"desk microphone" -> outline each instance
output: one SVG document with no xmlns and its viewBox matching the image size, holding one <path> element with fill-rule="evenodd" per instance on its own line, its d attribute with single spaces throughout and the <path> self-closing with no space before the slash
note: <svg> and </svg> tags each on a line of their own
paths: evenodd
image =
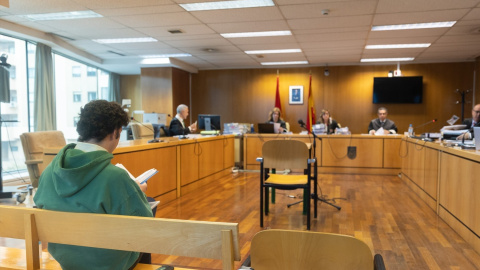
<svg viewBox="0 0 480 270">
<path fill-rule="evenodd" d="M 427 122 L 422 124 L 415 127 L 414 126 L 414 130 L 415 130 L 420 127 L 422 127 L 431 123 L 433 123 L 437 121 L 437 119 L 434 119 Z"/>
<path fill-rule="evenodd" d="M 299 123 L 301 127 L 305 128 L 306 124 L 305 123 L 302 119 L 299 119 L 298 122 Z"/>
<path fill-rule="evenodd" d="M 131 120 L 133 120 L 143 126 L 149 130 L 151 130 L 153 133 L 153 137 L 154 137 L 153 139 L 148 141 L 148 143 L 155 143 L 162 142 L 162 141 L 155 138 L 155 131 L 149 127 L 145 125 L 137 120 L 136 120 L 132 115 Z"/>
</svg>

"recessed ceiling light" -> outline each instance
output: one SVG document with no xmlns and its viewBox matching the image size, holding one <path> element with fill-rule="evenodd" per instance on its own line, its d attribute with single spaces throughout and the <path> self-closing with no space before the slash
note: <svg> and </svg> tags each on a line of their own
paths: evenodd
<svg viewBox="0 0 480 270">
<path fill-rule="evenodd" d="M 231 9 L 244 8 L 259 7 L 274 6 L 273 0 L 235 0 L 233 1 L 223 1 L 209 2 L 205 2 L 186 4 L 181 4 L 179 5 L 187 11 L 199 11 L 208 10 Z"/>
<path fill-rule="evenodd" d="M 85 10 L 87 11 L 76 11 L 68 12 L 52 13 L 36 14 L 22 15 L 22 17 L 24 17 L 28 19 L 33 21 L 48 20 L 60 20 L 79 19 L 88 18 L 103 17 L 103 16 L 90 10 Z"/>
<path fill-rule="evenodd" d="M 261 65 L 293 65 L 304 64 L 308 64 L 308 61 L 288 61 L 286 62 L 262 62 Z"/>
<path fill-rule="evenodd" d="M 148 59 L 143 59 L 141 62 L 141 64 L 145 64 L 149 65 L 156 64 L 168 64 L 170 63 L 170 59 L 168 58 L 146 58 Z"/>
<path fill-rule="evenodd" d="M 414 59 L 414 57 L 405 57 L 403 58 L 373 58 L 361 59 L 360 62 L 390 62 L 407 61 L 413 61 Z"/>
<path fill-rule="evenodd" d="M 229 33 L 219 34 L 226 38 L 231 38 L 250 37 L 257 37 L 276 36 L 283 36 L 292 35 L 291 31 L 287 30 L 285 31 L 273 31 L 253 32 L 249 32 L 233 33 Z"/>
<path fill-rule="evenodd" d="M 430 43 L 420 43 L 416 44 L 394 44 L 376 45 L 368 45 L 364 48 L 367 49 L 388 49 L 407 48 L 425 48 L 430 46 L 432 44 Z"/>
<path fill-rule="evenodd" d="M 176 54 L 168 54 L 150 55 L 142 55 L 139 57 L 146 58 L 161 58 L 178 57 L 189 57 L 193 55 L 186 53 L 178 53 Z"/>
<path fill-rule="evenodd" d="M 374 26 L 372 27 L 372 31 L 378 31 L 399 30 L 419 29 L 432 28 L 440 28 L 451 27 L 457 22 L 455 21 L 448 21 L 444 22 L 423 23 L 409 24 L 388 25 L 378 26 Z"/>
<path fill-rule="evenodd" d="M 129 38 L 109 39 L 95 39 L 92 41 L 99 43 L 105 44 L 124 43 L 133 43 L 152 42 L 157 42 L 157 40 L 153 38 L 149 37 L 145 37 L 141 38 Z"/>
<path fill-rule="evenodd" d="M 303 51 L 300 49 L 280 49 L 278 50 L 263 50 L 249 51 L 245 51 L 246 54 L 269 54 L 286 53 L 299 53 Z"/>
</svg>

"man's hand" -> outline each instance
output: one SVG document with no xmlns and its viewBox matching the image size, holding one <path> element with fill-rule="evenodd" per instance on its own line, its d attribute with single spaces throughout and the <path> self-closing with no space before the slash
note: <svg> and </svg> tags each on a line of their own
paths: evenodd
<svg viewBox="0 0 480 270">
<path fill-rule="evenodd" d="M 375 135 L 375 130 L 370 130 L 369 133 L 371 135 Z"/>
<path fill-rule="evenodd" d="M 384 134 L 389 134 L 392 133 L 388 130 L 384 130 Z"/>
<path fill-rule="evenodd" d="M 471 133 L 469 132 L 467 132 L 463 134 L 458 136 L 456 139 L 459 140 L 467 139 L 466 140 L 472 139 Z"/>
<path fill-rule="evenodd" d="M 193 124 L 189 126 L 191 131 L 191 132 L 195 132 L 197 129 L 197 122 L 196 120 L 194 124 L 193 122 Z"/>
<path fill-rule="evenodd" d="M 147 183 L 144 183 L 142 184 L 136 181 L 135 181 L 139 186 L 142 191 L 142 192 L 146 193 L 147 189 Z"/>
</svg>

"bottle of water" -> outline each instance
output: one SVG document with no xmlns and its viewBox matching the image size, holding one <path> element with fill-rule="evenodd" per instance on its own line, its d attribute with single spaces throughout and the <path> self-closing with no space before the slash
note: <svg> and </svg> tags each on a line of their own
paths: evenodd
<svg viewBox="0 0 480 270">
<path fill-rule="evenodd" d="M 250 133 L 254 133 L 254 124 L 251 124 L 251 129 Z"/>
<path fill-rule="evenodd" d="M 413 132 L 413 128 L 412 124 L 410 124 L 408 130 L 408 136 L 411 137 L 415 134 Z"/>
</svg>

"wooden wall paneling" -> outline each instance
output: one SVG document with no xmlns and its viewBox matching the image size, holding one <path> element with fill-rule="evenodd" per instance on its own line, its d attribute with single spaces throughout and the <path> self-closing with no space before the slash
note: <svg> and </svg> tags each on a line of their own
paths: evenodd
<svg viewBox="0 0 480 270">
<path fill-rule="evenodd" d="M 211 141 L 201 142 L 199 144 L 200 151 L 199 162 L 199 177 L 200 179 L 213 174 L 222 170 L 224 165 L 223 148 L 223 140 L 215 140 Z"/>
<path fill-rule="evenodd" d="M 322 147 L 322 165 L 326 167 L 336 166 L 337 167 L 351 167 L 374 168 L 383 168 L 383 139 L 363 139 L 353 138 L 349 140 L 345 138 L 323 138 Z M 356 158 L 350 160 L 347 156 L 348 146 L 356 146 Z"/>
<path fill-rule="evenodd" d="M 424 177 L 425 175 L 425 146 L 419 145 L 413 143 L 409 143 L 408 155 L 410 156 L 409 161 L 410 173 L 409 178 L 421 188 L 424 189 L 424 185 L 425 181 Z"/>
<path fill-rule="evenodd" d="M 390 139 L 385 138 L 383 141 L 384 145 L 384 156 L 383 167 L 386 168 L 401 168 L 402 164 L 402 160 L 401 156 L 405 153 L 405 142 L 402 143 L 402 138 Z M 402 148 L 403 145 L 403 150 Z"/>
<path fill-rule="evenodd" d="M 141 75 L 123 75 L 119 77 L 121 81 L 120 88 L 121 99 L 131 99 L 131 107 L 127 109 L 129 109 L 129 116 L 131 116 L 134 110 L 142 110 L 142 102 L 141 79 Z M 143 122 L 143 118 L 138 120 Z"/>
<path fill-rule="evenodd" d="M 173 98 L 172 87 L 172 67 L 159 68 L 141 68 L 142 109 L 147 113 L 155 112 L 160 113 L 172 113 L 174 110 L 172 103 Z"/>
<path fill-rule="evenodd" d="M 227 138 L 223 140 L 224 144 L 223 146 L 224 152 L 224 167 L 225 169 L 230 168 L 235 166 L 234 149 L 234 138 Z"/>
<path fill-rule="evenodd" d="M 251 169 L 259 167 L 259 163 L 256 160 L 257 157 L 262 157 L 262 151 L 263 143 L 270 140 L 274 140 L 276 138 L 264 138 L 259 135 L 258 137 L 256 136 L 253 137 L 251 136 L 244 137 L 244 147 L 246 152 L 244 152 L 244 167 L 247 169 Z"/>
<path fill-rule="evenodd" d="M 190 73 L 176 68 L 172 68 L 172 76 L 171 81 L 172 79 L 172 101 L 171 99 L 172 106 L 172 110 L 167 112 L 173 117 L 176 115 L 176 109 L 178 105 L 183 104 L 188 105 L 191 112 L 190 95 Z M 192 118 L 191 122 L 188 116 L 185 122 L 187 124 L 195 122 L 196 118 Z"/>
<path fill-rule="evenodd" d="M 290 122 L 292 131 L 297 134 L 302 129 L 295 123 L 300 119 L 306 120 L 309 72 L 312 71 L 312 87 L 314 102 L 318 117 L 322 108 L 330 109 L 333 117 L 343 126 L 348 126 L 353 134 L 366 133 L 369 122 L 376 117 L 377 107 L 386 106 L 389 111 L 389 118 L 396 122 L 400 134 L 408 129 L 408 125 L 412 123 L 415 127 L 434 119 L 439 119 L 436 123 L 429 124 L 416 130 L 417 134 L 429 131 L 438 131 L 453 114 L 460 115 L 460 105 L 456 104 L 458 97 L 454 89 L 472 89 L 473 73 L 476 64 L 472 62 L 463 63 L 415 64 L 407 64 L 400 66 L 404 76 L 424 76 L 424 99 L 422 104 L 372 104 L 373 86 L 373 78 L 387 76 L 389 70 L 395 70 L 397 65 L 365 66 L 347 66 L 329 67 L 330 75 L 326 78 L 323 74 L 324 67 L 308 68 L 291 68 L 279 69 L 280 77 L 280 92 L 284 116 L 286 121 Z M 208 112 L 222 115 L 222 123 L 231 122 L 242 122 L 253 123 L 264 122 L 274 104 L 276 84 L 276 69 L 249 69 L 247 70 L 217 70 L 201 71 L 197 74 L 192 74 L 192 105 L 195 114 Z M 289 85 L 304 85 L 304 105 L 288 105 L 288 89 Z"/>
<path fill-rule="evenodd" d="M 477 175 L 480 170 L 480 163 L 459 157 L 446 153 L 442 153 L 441 160 L 440 187 L 439 203 L 443 207 L 475 233 L 480 236 L 480 214 L 478 210 L 480 207 L 480 186 Z"/>
<path fill-rule="evenodd" d="M 192 143 L 190 144 L 184 144 L 179 146 L 180 148 L 180 186 L 184 186 L 199 179 L 199 143 Z"/>
<path fill-rule="evenodd" d="M 176 189 L 176 147 L 166 147 L 149 150 L 139 151 L 119 154 L 115 154 L 111 164 L 122 163 L 134 176 L 138 176 L 147 170 L 154 168 L 158 170 L 159 172 L 151 178 L 148 182 L 147 196 L 156 197 Z"/>
<path fill-rule="evenodd" d="M 424 189 L 426 193 L 427 193 L 435 200 L 437 199 L 438 175 L 438 164 L 440 151 L 428 148 L 425 148 L 425 174 Z"/>
</svg>

